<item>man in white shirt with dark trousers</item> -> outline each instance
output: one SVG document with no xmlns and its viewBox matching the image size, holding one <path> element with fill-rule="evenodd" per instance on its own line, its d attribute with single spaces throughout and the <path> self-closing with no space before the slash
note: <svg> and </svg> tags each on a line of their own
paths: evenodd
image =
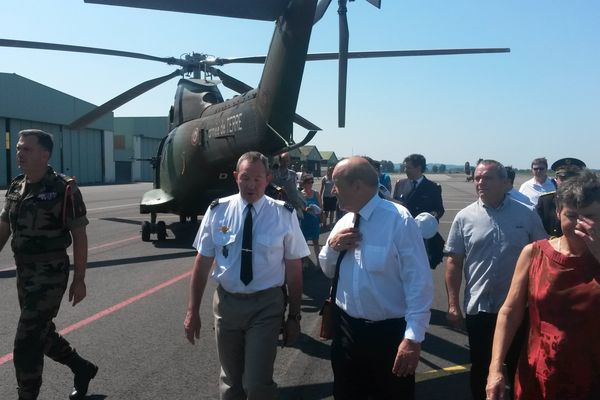
<svg viewBox="0 0 600 400">
<path fill-rule="evenodd" d="M 320 254 L 321 266 L 326 276 L 334 277 L 338 257 L 342 253 L 336 297 L 337 315 L 331 358 L 334 375 L 334 396 L 336 400 L 353 399 L 414 399 L 415 375 L 422 343 L 429 323 L 433 292 L 432 276 L 420 231 L 410 213 L 401 205 L 382 199 L 377 195 L 378 179 L 375 169 L 363 157 L 352 157 L 338 163 L 333 172 L 333 192 L 338 199 L 340 208 L 348 212 L 335 226 Z"/>
</svg>

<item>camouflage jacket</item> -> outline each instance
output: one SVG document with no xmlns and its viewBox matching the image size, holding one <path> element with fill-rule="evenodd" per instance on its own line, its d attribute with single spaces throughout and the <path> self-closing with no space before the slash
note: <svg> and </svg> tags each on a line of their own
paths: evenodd
<svg viewBox="0 0 600 400">
<path fill-rule="evenodd" d="M 6 193 L 5 205 L 0 215 L 0 220 L 10 224 L 12 235 L 11 247 L 15 254 L 38 254 L 63 250 L 70 246 L 72 241 L 70 233 L 71 229 L 87 225 L 86 209 L 80 192 L 72 178 L 57 173 L 49 166 L 47 172 L 40 182 L 33 184 L 27 183 L 24 175 L 20 175 L 13 180 Z"/>
</svg>

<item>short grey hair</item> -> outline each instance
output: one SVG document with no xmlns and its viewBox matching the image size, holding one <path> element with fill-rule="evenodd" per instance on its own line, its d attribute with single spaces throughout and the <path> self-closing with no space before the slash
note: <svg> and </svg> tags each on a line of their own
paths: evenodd
<svg viewBox="0 0 600 400">
<path fill-rule="evenodd" d="M 238 160 L 236 166 L 236 171 L 239 171 L 240 166 L 243 161 L 247 161 L 250 163 L 257 162 L 261 162 L 265 168 L 267 172 L 269 171 L 268 158 L 261 153 L 256 151 L 250 151 L 243 154 Z"/>
</svg>

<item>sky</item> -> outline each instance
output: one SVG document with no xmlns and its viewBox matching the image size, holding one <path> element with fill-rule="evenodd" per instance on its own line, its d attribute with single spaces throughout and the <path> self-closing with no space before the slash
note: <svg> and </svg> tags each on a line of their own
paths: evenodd
<svg viewBox="0 0 600 400">
<path fill-rule="evenodd" d="M 422 153 L 430 163 L 459 164 L 487 157 L 518 168 L 529 168 L 532 158 L 546 157 L 550 163 L 565 156 L 581 158 L 591 168 L 600 169 L 600 2 L 579 0 L 563 1 L 505 0 L 501 1 L 383 0 L 380 11 L 363 0 L 347 3 L 351 51 L 487 47 L 510 47 L 511 53 L 497 54 L 349 60 L 346 128 L 337 128 L 337 61 L 307 62 L 296 112 L 324 129 L 310 142 L 323 151 L 334 151 L 339 156 L 368 155 L 376 159 L 401 162 L 407 154 Z M 49 42 L 114 49 L 167 57 L 196 51 L 226 58 L 266 54 L 275 23 L 270 22 L 89 4 L 79 0 L 1 0 L 0 38 Z M 0 72 L 14 73 L 97 105 L 141 82 L 173 72 L 174 67 L 150 61 L 95 55 L 22 49 L 0 48 Z M 114 111 L 115 116 L 166 116 L 175 94 L 177 79 L 173 79 Z M 313 29 L 309 52 L 330 52 L 338 50 L 337 1 L 333 1 L 325 15 Z M 258 65 L 227 65 L 222 70 L 254 87 L 258 84 L 262 68 Z M 295 140 L 302 140 L 306 131 L 295 126 Z M 221 86 L 224 97 L 231 98 L 233 93 Z"/>
</svg>

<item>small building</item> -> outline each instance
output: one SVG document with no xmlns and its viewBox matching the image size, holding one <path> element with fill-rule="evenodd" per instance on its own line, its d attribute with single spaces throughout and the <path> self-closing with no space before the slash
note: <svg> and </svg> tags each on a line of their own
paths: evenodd
<svg viewBox="0 0 600 400">
<path fill-rule="evenodd" d="M 328 166 L 327 167 L 335 165 L 340 161 L 334 151 L 320 151 L 320 154 L 322 158 L 324 166 Z"/>
<path fill-rule="evenodd" d="M 322 158 L 316 146 L 312 145 L 307 145 L 290 151 L 290 157 L 292 161 L 292 165 L 295 170 L 310 173 L 317 177 L 321 177 L 321 168 Z"/>
<path fill-rule="evenodd" d="M 168 134 L 168 117 L 116 117 L 114 120 L 114 128 L 115 132 L 114 139 L 115 176 L 117 182 L 153 181 L 154 177 L 154 170 L 150 161 L 157 156 L 157 151 L 161 141 Z"/>
</svg>

